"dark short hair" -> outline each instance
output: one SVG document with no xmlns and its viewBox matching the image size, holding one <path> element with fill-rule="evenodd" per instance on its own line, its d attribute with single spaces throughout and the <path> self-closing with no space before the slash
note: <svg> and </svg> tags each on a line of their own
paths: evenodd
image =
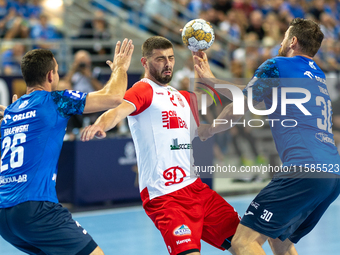
<svg viewBox="0 0 340 255">
<path fill-rule="evenodd" d="M 46 76 L 49 71 L 53 70 L 55 72 L 56 63 L 55 63 L 53 54 L 50 50 L 40 49 L 36 49 L 30 51 L 26 53 L 22 59 L 21 64 L 21 68 L 22 74 L 27 86 L 30 87 L 43 84 L 46 80 Z"/>
<path fill-rule="evenodd" d="M 297 39 L 300 47 L 301 47 L 300 51 L 305 54 L 313 58 L 318 51 L 321 45 L 324 35 L 321 30 L 319 25 L 315 22 L 311 20 L 299 18 L 296 18 L 292 20 L 290 24 L 291 28 L 289 32 L 289 39 L 293 38 L 295 36 Z"/>
<path fill-rule="evenodd" d="M 167 39 L 165 37 L 159 36 L 154 36 L 149 38 L 143 43 L 142 48 L 142 56 L 147 58 L 151 56 L 154 49 L 166 49 L 173 48 L 173 46 L 171 42 Z"/>
</svg>

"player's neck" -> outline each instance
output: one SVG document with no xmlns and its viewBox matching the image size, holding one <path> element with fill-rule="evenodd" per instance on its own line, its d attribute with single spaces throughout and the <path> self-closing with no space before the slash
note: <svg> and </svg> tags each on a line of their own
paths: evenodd
<svg viewBox="0 0 340 255">
<path fill-rule="evenodd" d="M 307 55 L 297 51 L 293 51 L 293 52 L 290 53 L 292 54 L 287 54 L 287 57 L 291 57 L 300 56 L 310 59 L 314 59 L 313 58 Z"/>
<path fill-rule="evenodd" d="M 167 84 L 163 84 L 158 81 L 151 75 L 145 74 L 145 78 L 149 79 L 158 85 L 161 86 L 165 87 L 169 85 Z"/>
<path fill-rule="evenodd" d="M 26 92 L 26 94 L 29 94 L 35 91 L 39 91 L 46 90 L 43 86 L 39 85 L 37 85 L 33 87 L 27 87 Z"/>
</svg>

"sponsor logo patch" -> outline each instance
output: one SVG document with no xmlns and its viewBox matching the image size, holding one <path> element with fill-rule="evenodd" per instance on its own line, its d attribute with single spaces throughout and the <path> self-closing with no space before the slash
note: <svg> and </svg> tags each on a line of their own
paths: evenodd
<svg viewBox="0 0 340 255">
<path fill-rule="evenodd" d="M 187 226 L 183 224 L 183 225 L 180 226 L 175 229 L 173 233 L 176 236 L 180 236 L 189 235 L 191 234 L 191 230 L 187 227 L 189 226 Z M 185 240 L 180 240 L 183 241 Z"/>
<path fill-rule="evenodd" d="M 173 150 L 189 149 L 192 149 L 192 145 L 190 143 L 188 144 L 178 144 L 178 138 L 174 139 L 173 138 L 173 143 L 174 144 L 170 145 L 170 149 Z"/>
</svg>

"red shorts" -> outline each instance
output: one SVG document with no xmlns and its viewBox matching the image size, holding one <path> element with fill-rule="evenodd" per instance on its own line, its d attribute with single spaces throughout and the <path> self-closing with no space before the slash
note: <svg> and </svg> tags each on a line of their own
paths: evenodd
<svg viewBox="0 0 340 255">
<path fill-rule="evenodd" d="M 170 254 L 175 255 L 187 251 L 200 251 L 201 246 L 200 241 L 201 239 L 210 244 L 222 250 L 225 250 L 221 246 L 224 241 L 235 233 L 237 227 L 240 221 L 240 217 L 231 205 L 226 202 L 223 198 L 205 184 L 199 178 L 195 182 L 177 191 L 152 199 L 144 205 L 144 209 L 161 233 Z"/>
</svg>

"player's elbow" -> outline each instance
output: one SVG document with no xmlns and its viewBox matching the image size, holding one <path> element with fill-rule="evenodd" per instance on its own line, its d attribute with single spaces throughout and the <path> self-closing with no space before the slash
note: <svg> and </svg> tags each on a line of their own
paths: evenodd
<svg viewBox="0 0 340 255">
<path fill-rule="evenodd" d="M 123 96 L 117 95 L 113 95 L 115 96 L 111 96 L 110 99 L 110 105 L 112 105 L 112 107 L 110 108 L 114 108 L 120 105 L 123 101 Z"/>
</svg>

